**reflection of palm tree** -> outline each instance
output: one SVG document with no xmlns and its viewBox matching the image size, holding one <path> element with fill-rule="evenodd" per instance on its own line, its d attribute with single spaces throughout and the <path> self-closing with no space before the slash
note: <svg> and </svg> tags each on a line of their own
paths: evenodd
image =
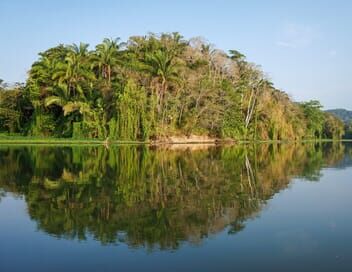
<svg viewBox="0 0 352 272">
<path fill-rule="evenodd" d="M 161 149 L 153 151 L 141 146 L 120 146 L 107 149 L 102 147 L 76 147 L 60 148 L 34 147 L 21 149 L 4 147 L 0 149 L 0 187 L 6 191 L 24 195 L 31 218 L 37 221 L 39 229 L 51 234 L 69 239 L 86 239 L 87 232 L 103 243 L 115 243 L 123 233 L 124 242 L 130 245 L 167 248 L 177 248 L 180 242 L 188 240 L 199 241 L 205 235 L 218 232 L 229 226 L 229 233 L 236 233 L 244 228 L 247 220 L 259 212 L 263 204 L 277 192 L 287 186 L 292 176 L 304 174 L 310 177 L 313 172 L 318 173 L 323 165 L 335 163 L 343 158 L 344 152 L 340 146 L 326 148 L 316 145 L 283 146 L 279 148 L 265 145 L 254 147 L 212 148 L 198 151 Z"/>
</svg>

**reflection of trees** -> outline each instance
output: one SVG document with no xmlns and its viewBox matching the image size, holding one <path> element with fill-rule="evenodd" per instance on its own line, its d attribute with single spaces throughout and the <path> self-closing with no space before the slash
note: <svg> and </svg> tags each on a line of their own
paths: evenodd
<svg viewBox="0 0 352 272">
<path fill-rule="evenodd" d="M 277 192 L 287 186 L 293 176 L 302 176 L 314 181 L 319 176 L 322 166 L 334 164 L 344 157 L 344 145 L 312 144 L 297 144 L 295 145 L 256 145 L 243 147 L 215 147 L 204 150 L 174 150 L 160 149 L 154 150 L 141 146 L 124 146 L 107 149 L 100 147 L 75 147 L 55 148 L 49 147 L 13 148 L 0 148 L 0 189 L 25 196 L 31 218 L 36 220 L 40 229 L 58 237 L 84 239 L 90 235 L 104 243 L 113 243 L 122 241 L 132 246 L 158 246 L 162 248 L 176 248 L 181 241 L 199 242 L 204 236 L 218 232 L 229 226 L 229 233 L 235 233 L 244 228 L 246 219 L 256 215 L 260 210 L 263 204 Z"/>
</svg>

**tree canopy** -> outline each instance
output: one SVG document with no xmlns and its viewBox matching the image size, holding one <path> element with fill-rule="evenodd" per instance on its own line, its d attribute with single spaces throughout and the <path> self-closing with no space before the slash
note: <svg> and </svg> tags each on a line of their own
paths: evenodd
<svg viewBox="0 0 352 272">
<path fill-rule="evenodd" d="M 140 140 L 163 139 L 172 136 L 204 135 L 215 138 L 276 140 L 312 138 L 341 138 L 343 134 L 338 120 L 330 115 L 324 114 L 318 101 L 298 103 L 291 100 L 286 93 L 277 89 L 258 66 L 247 61 L 245 55 L 236 50 L 231 50 L 227 53 L 214 47 L 200 38 L 185 39 L 178 33 L 163 33 L 130 37 L 125 43 L 117 39 L 105 39 L 92 50 L 88 44 L 59 45 L 39 54 L 39 59 L 31 65 L 25 85 L 10 87 L 1 82 L 0 87 L 0 131 L 35 136 L 69 137 L 78 138 L 108 138 L 118 140 Z"/>
</svg>

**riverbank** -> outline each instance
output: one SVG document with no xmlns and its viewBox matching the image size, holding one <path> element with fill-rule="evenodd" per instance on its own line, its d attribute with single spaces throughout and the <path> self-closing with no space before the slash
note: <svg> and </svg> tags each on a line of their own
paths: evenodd
<svg viewBox="0 0 352 272">
<path fill-rule="evenodd" d="M 108 139 L 86 139 L 62 138 L 40 137 L 13 135 L 0 134 L 0 144 L 101 144 L 105 145 L 116 144 L 141 144 L 158 145 L 181 144 L 207 144 L 230 143 L 235 143 L 239 141 L 228 139 L 221 139 L 198 135 L 182 136 L 174 136 L 162 137 L 156 140 L 142 141 L 115 140 Z"/>
<path fill-rule="evenodd" d="M 0 145 L 30 145 L 34 144 L 43 145 L 108 145 L 125 144 L 134 145 L 143 144 L 159 146 L 160 145 L 185 145 L 202 144 L 209 145 L 230 144 L 263 143 L 281 143 L 304 142 L 332 142 L 336 141 L 345 142 L 352 142 L 352 139 L 343 139 L 339 140 L 325 139 L 294 140 L 283 140 L 279 141 L 267 140 L 240 140 L 224 139 L 212 138 L 204 136 L 180 137 L 169 137 L 154 141 L 126 141 L 120 140 L 98 139 L 84 139 L 62 138 L 40 137 L 0 135 Z"/>
<path fill-rule="evenodd" d="M 17 136 L 14 137 L 10 136 L 0 136 L 0 145 L 14 144 L 23 145 L 27 145 L 35 144 L 42 145 L 40 144 L 47 145 L 76 145 L 74 144 L 81 145 L 100 145 L 115 144 L 115 141 L 108 141 L 100 139 L 84 139 L 62 138 L 54 138 L 46 137 L 48 138 Z M 148 142 L 123 141 L 116 141 L 116 144 L 144 144 Z"/>
</svg>

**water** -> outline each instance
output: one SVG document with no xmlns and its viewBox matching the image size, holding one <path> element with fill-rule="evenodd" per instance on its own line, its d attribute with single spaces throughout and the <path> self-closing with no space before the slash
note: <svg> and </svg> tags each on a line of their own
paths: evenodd
<svg viewBox="0 0 352 272">
<path fill-rule="evenodd" d="M 26 147 L 0 146 L 0 271 L 253 271 L 352 271 L 352 167 L 352 145 L 338 143 L 332 144 L 308 144 L 252 145 L 233 147 L 186 146 L 167 148 L 152 148 L 144 146 L 94 147 L 52 147 L 38 146 Z"/>
</svg>

